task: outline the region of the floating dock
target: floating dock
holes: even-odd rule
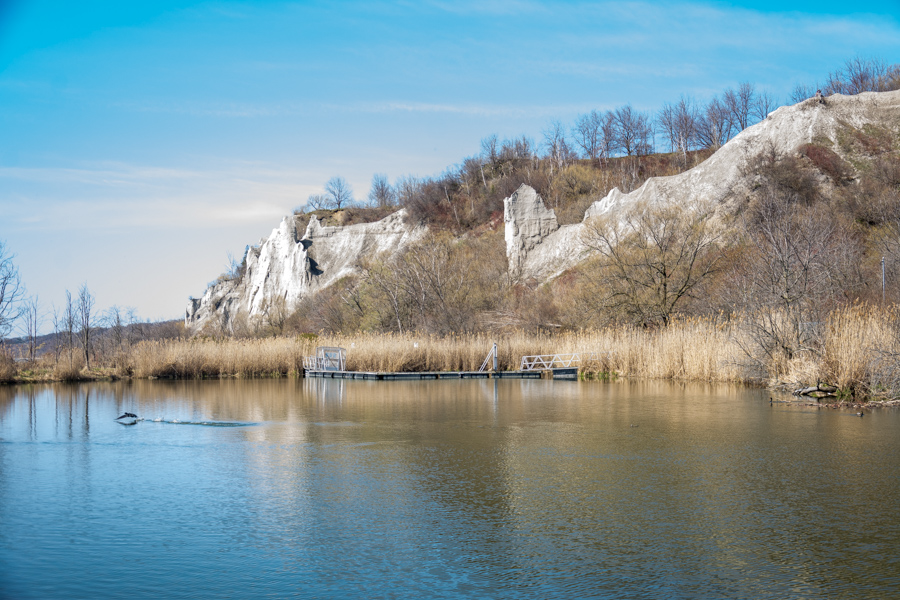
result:
[[[332,370],[317,370],[313,369],[304,371],[304,377],[317,378],[376,380],[423,380],[446,379],[540,379],[545,371],[537,370],[499,371],[421,372],[371,372]],[[552,373],[553,379],[577,379],[577,368],[557,368],[546,370]]]
[[[523,357],[520,369],[515,371],[498,371],[497,346],[496,342],[478,371],[418,372],[370,372],[346,370],[346,349],[339,347],[317,346],[315,356],[305,357],[303,376],[311,378],[377,380],[424,380],[447,379],[541,379],[545,372],[554,379],[578,380],[578,367],[572,365],[580,360],[579,354],[565,355],[529,356]],[[493,358],[493,370],[487,370],[490,358]]]

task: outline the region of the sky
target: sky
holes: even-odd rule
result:
[[[653,113],[683,95],[702,101],[746,81],[786,103],[795,84],[815,84],[856,55],[900,64],[900,1],[623,2],[558,2],[521,0],[270,2],[0,0],[0,238],[12,253],[30,295],[37,296],[46,313],[63,304],[66,293],[86,283],[100,308],[129,307],[146,320],[183,318],[188,296],[198,297],[226,267],[229,254],[239,257],[335,175],[348,179],[358,200],[367,197],[373,174],[431,176],[480,152],[480,140],[494,133],[502,139],[525,135],[539,142],[552,120],[570,126],[579,114],[627,105]]]

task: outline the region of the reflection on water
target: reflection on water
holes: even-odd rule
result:
[[[699,597],[890,597],[900,595],[898,568],[900,452],[897,411],[875,411],[862,420],[850,413],[768,403],[765,392],[724,386],[495,380],[379,382],[310,379],[189,382],[120,382],[108,384],[0,387],[0,598],[291,597]],[[143,418],[127,428],[114,420],[125,411]]]

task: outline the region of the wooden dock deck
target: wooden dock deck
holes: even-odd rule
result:
[[[446,379],[540,379],[543,371],[537,370],[501,371],[494,372],[486,371],[436,372],[372,372],[329,370],[305,370],[304,377],[316,378],[378,380],[423,380]],[[552,369],[554,379],[577,379],[577,368]]]

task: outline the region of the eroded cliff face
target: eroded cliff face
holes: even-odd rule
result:
[[[522,184],[512,195],[504,200],[504,220],[509,274],[514,281],[525,281],[531,279],[543,281],[569,268],[584,258],[579,239],[582,224],[559,226],[555,213],[552,209],[547,209],[540,195],[530,186]]]
[[[270,310],[292,310],[301,299],[329,286],[344,277],[358,271],[360,260],[384,252],[396,252],[424,234],[424,227],[409,227],[405,222],[405,211],[401,210],[377,222],[345,226],[324,227],[314,215],[302,233],[297,228],[297,220],[292,216],[285,217],[277,228],[256,246],[249,248],[243,275],[237,279],[219,282],[209,287],[201,298],[189,300],[184,324],[193,331],[199,331],[210,324],[230,331],[237,319],[264,320]]]
[[[765,120],[743,131],[697,167],[678,175],[651,179],[628,195],[616,189],[589,207],[581,224],[559,226],[554,210],[549,210],[535,190],[525,184],[504,201],[506,246],[511,278],[517,281],[548,281],[584,260],[589,254],[582,241],[588,222],[595,217],[613,218],[632,207],[671,204],[710,215],[724,225],[752,190],[757,180],[748,165],[755,157],[768,152],[781,156],[795,155],[804,143],[827,147],[852,164],[857,164],[848,153],[847,137],[872,126],[891,132],[895,140],[900,134],[900,91],[849,96],[832,95],[823,104],[813,99],[774,111]],[[409,227],[402,210],[378,222],[341,227],[325,227],[314,217],[301,233],[293,216],[286,217],[270,236],[248,251],[245,271],[240,278],[211,285],[200,299],[190,299],[184,323],[195,332],[210,324],[229,330],[239,318],[264,319],[272,308],[291,311],[300,300],[358,271],[360,259],[384,252],[397,252],[426,233],[424,227]]]
[[[854,158],[847,156],[846,136],[871,126],[887,129],[900,136],[900,91],[845,96],[837,94],[826,98],[824,104],[812,99],[773,111],[761,122],[744,130],[701,164],[679,175],[649,179],[639,189],[627,194],[614,189],[605,197],[588,207],[583,223],[558,227],[553,210],[547,210],[540,196],[526,184],[504,201],[507,253],[511,277],[518,281],[533,280],[543,282],[555,277],[588,257],[588,252],[581,240],[588,220],[601,216],[614,218],[617,213],[639,204],[650,206],[660,203],[673,204],[720,218],[734,212],[751,191],[755,178],[747,168],[750,160],[766,152],[773,152],[778,156],[794,155],[803,144],[816,144],[827,147],[852,163]]]

